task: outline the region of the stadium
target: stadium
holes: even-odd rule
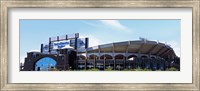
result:
[[[55,64],[50,64],[46,63],[46,67],[48,68],[44,70],[49,70],[54,68],[58,70],[84,70],[93,69],[104,70],[108,69],[115,70],[140,69],[149,69],[154,71],[157,70],[165,70],[172,67],[177,68],[175,69],[180,70],[180,59],[175,53],[173,49],[168,45],[164,43],[161,43],[157,41],[153,41],[142,38],[138,40],[130,41],[126,41],[104,44],[91,47],[88,47],[89,42],[89,38],[79,38],[79,33],[76,33],[71,35],[58,36],[53,38],[51,36],[49,39],[49,43],[47,44],[41,44],[41,50],[40,52],[36,52],[32,51],[27,53],[27,57],[25,58],[25,62],[20,65],[20,70],[23,71],[42,71],[42,66],[45,66],[43,65],[38,66],[37,64],[38,62],[43,60],[48,59],[55,61]]]

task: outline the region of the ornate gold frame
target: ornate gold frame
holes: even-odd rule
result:
[[[0,8],[1,15],[0,22],[1,20],[0,29],[0,83],[0,89],[3,90],[192,90],[199,91],[200,89],[200,83],[199,85],[200,77],[200,41],[199,43],[200,35],[199,29],[200,23],[199,25],[200,19],[200,0],[145,0],[108,0],[110,1],[104,0],[51,0],[0,0],[1,10]],[[80,8],[87,7],[94,7],[98,8],[111,7],[116,7],[125,8],[134,7],[159,8],[185,8],[187,7],[192,8],[193,21],[192,42],[192,53],[193,73],[193,82],[190,84],[185,84],[187,83],[181,84],[163,84],[133,84],[102,84],[98,83],[94,84],[49,84],[51,83],[45,84],[14,84],[8,83],[8,53],[8,26],[8,9],[11,8],[20,8],[18,7],[23,8],[29,7],[33,8],[37,7],[38,8],[63,8],[76,7]]]

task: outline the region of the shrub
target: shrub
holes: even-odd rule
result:
[[[59,71],[55,68],[51,68],[48,70],[53,71]]]
[[[88,69],[88,71],[99,71],[99,69],[95,68],[91,68],[93,69]]]
[[[123,69],[123,71],[131,71],[131,69]]]
[[[105,71],[113,71],[112,68],[106,68]]]
[[[150,69],[143,69],[143,71],[153,71]]]
[[[143,71],[143,69],[139,68],[137,68],[133,70],[137,71]]]
[[[135,69],[123,69],[123,71],[135,71]]]
[[[171,68],[166,69],[166,71],[176,71],[178,70],[174,67],[169,67]]]

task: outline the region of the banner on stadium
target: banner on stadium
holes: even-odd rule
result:
[[[87,43],[86,38],[78,38],[77,41],[77,43],[75,43],[75,42],[75,39],[65,40],[52,42],[50,49],[56,49],[71,48],[75,48],[75,45],[76,44],[77,47],[76,46],[77,50],[83,50],[84,48],[84,51],[86,47],[88,42]]]
[[[65,41],[61,41],[53,42],[53,49],[60,49],[67,48],[71,48],[70,44],[70,40],[63,40]]]
[[[80,49],[84,48],[85,50],[86,42],[86,38],[78,38],[77,41],[77,49],[79,49],[82,48]],[[75,47],[75,39],[71,39],[70,42],[70,46]]]
[[[42,52],[45,54],[48,54],[49,50],[49,45],[47,44],[43,44]]]
[[[87,39],[83,38],[79,38],[77,41],[77,48],[85,48],[86,41],[85,40]]]

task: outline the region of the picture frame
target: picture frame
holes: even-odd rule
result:
[[[49,0],[39,0],[41,1],[35,0],[26,1],[20,0],[1,0],[1,12],[1,16],[0,21],[1,19],[1,26],[0,24],[1,29],[0,38],[1,36],[0,43],[0,65],[1,63],[0,70],[1,87],[0,89],[3,90],[58,90],[111,90],[192,90],[196,91],[200,90],[199,78],[200,76],[200,68],[199,64],[200,50],[199,40],[200,36],[199,28],[200,24],[199,25],[200,18],[199,13],[200,1],[198,0],[188,0],[184,1],[176,0],[172,1],[164,0],[155,1],[151,0],[145,1],[147,0],[138,0],[140,1],[132,0],[115,0],[107,1],[101,0],[103,1],[93,0],[95,1],[88,0],[84,1],[80,0],[59,0],[55,1]],[[119,83],[115,84],[107,83],[80,83],[74,84],[68,83],[64,84],[58,83],[59,84],[48,83],[44,84],[26,83],[22,83],[18,84],[14,83],[8,83],[8,75],[9,77],[8,68],[9,53],[8,44],[8,15],[8,10],[11,8],[73,8],[71,7],[76,8],[131,8],[129,7],[136,8],[192,8],[192,16],[193,20],[192,29],[192,67],[192,76],[192,83],[174,83],[176,84],[169,83],[151,84],[143,83],[137,84],[139,83]]]

